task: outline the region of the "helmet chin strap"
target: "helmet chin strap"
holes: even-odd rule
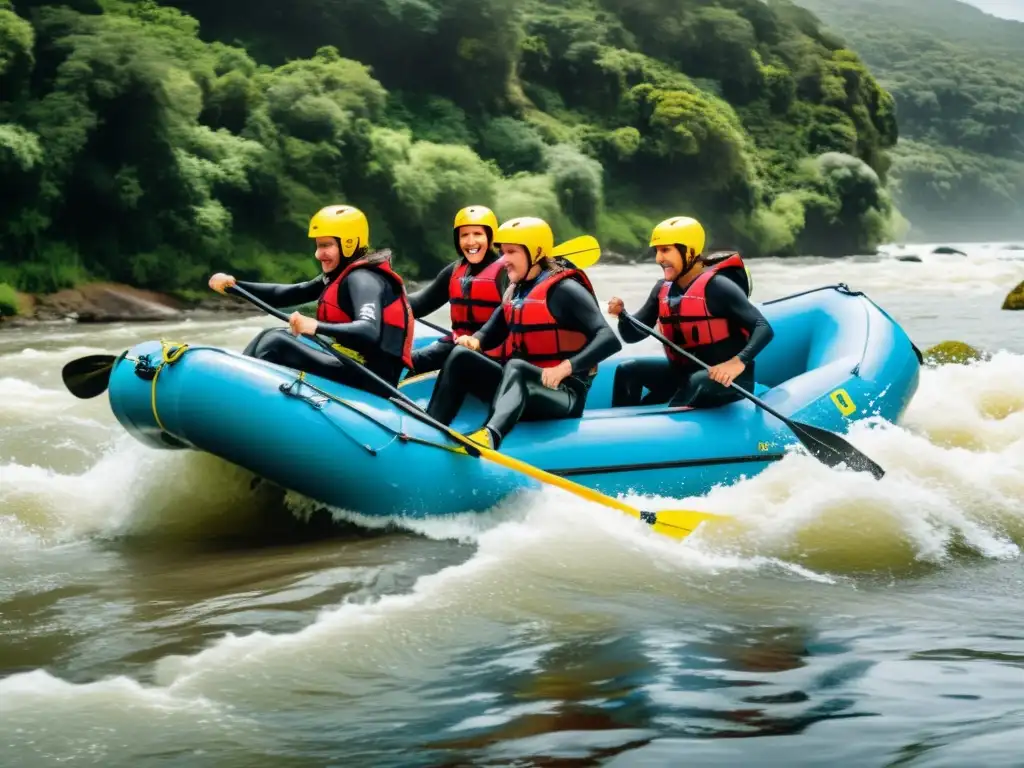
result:
[[[688,247],[681,247],[677,245],[677,250],[680,250],[682,257],[683,267],[681,275],[687,275],[699,262],[701,257],[695,253],[688,258],[686,254],[688,253],[692,253],[693,249]]]

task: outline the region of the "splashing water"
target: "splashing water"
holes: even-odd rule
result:
[[[70,357],[108,351],[139,339],[139,329],[126,326],[34,336],[27,350],[0,343],[0,621],[8,651],[0,692],[0,739],[14,765],[65,761],[138,766],[155,754],[190,765],[321,764],[350,753],[373,764],[416,763],[417,745],[464,741],[466,761],[612,753],[660,733],[689,739],[763,729],[783,745],[810,722],[863,708],[895,718],[832,720],[819,753],[875,763],[900,749],[877,723],[952,717],[942,697],[973,696],[981,719],[994,724],[1014,710],[1023,631],[1016,564],[1024,538],[1024,343],[1013,314],[990,310],[1010,280],[1024,278],[1022,262],[992,248],[965,260],[757,262],[759,299],[841,279],[867,292],[907,325],[920,345],[953,337],[990,346],[992,358],[969,365],[926,368],[902,424],[857,423],[846,438],[887,470],[885,478],[827,468],[797,450],[766,470],[698,498],[641,500],[644,507],[701,509],[729,516],[679,543],[660,536],[625,516],[554,489],[522,494],[491,510],[437,519],[379,519],[328,509],[334,521],[360,534],[298,547],[275,527],[259,546],[212,545],[275,519],[315,522],[319,506],[206,454],[148,451],[121,434],[102,399],[76,402],[59,385],[59,366]],[[209,335],[203,341],[238,348],[261,326],[246,322],[169,325],[145,335]],[[620,290],[635,304],[654,280],[642,267],[612,267],[594,272],[600,295]],[[964,297],[946,326],[936,325],[936,297],[945,287]],[[946,675],[919,670],[970,670],[954,688]],[[692,748],[711,756],[715,739]]]

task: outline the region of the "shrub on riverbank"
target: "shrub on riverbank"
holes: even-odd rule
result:
[[[6,283],[0,283],[0,317],[8,317],[17,315],[19,310],[17,294],[13,287]]]

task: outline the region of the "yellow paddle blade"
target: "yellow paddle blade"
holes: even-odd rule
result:
[[[601,255],[600,246],[596,238],[590,235],[583,235],[560,244],[551,251],[553,256],[567,259],[580,269],[585,269],[597,263]]]

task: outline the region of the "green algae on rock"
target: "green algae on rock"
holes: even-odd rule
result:
[[[957,364],[963,364],[984,360],[986,355],[967,343],[959,341],[944,341],[929,348],[924,354],[925,363],[934,365]]]
[[[1002,310],[1024,310],[1024,281],[1021,281],[1007,296],[1002,306]]]

